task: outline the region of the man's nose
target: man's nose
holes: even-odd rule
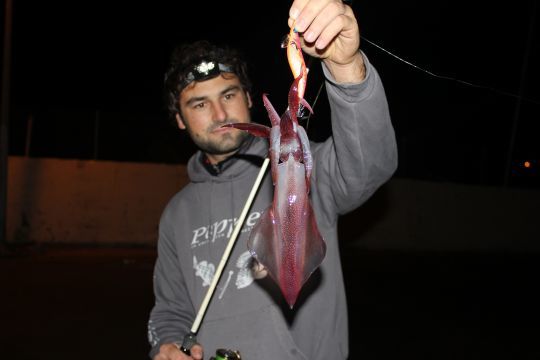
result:
[[[225,108],[222,103],[216,102],[213,105],[213,111],[214,119],[217,121],[223,121],[227,119],[227,113]]]

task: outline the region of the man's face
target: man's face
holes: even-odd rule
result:
[[[252,104],[249,94],[244,91],[237,76],[229,72],[208,80],[192,83],[182,90],[179,98],[180,114],[175,115],[180,129],[186,129],[197,146],[207,154],[209,160],[213,163],[221,161],[234,154],[248,135],[246,132],[232,128],[220,128],[227,123],[250,123],[250,109]]]

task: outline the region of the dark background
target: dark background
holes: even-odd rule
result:
[[[287,31],[288,1],[256,4],[244,1],[224,2],[125,2],[81,1],[66,3],[18,0],[14,5],[11,111],[9,151],[11,155],[146,162],[185,163],[194,149],[188,138],[170,123],[162,103],[162,80],[171,49],[178,43],[204,38],[239,47],[247,57],[254,82],[255,120],[267,123],[260,99],[261,92],[269,93],[277,109],[283,109],[292,78],[280,42]],[[364,41],[361,46],[378,70],[384,82],[397,135],[400,161],[396,177],[486,185],[538,188],[540,91],[538,66],[539,54],[536,0],[497,4],[487,1],[415,1],[406,2],[356,1],[353,5],[364,37],[418,66],[438,74],[484,86],[472,87],[457,81],[436,78],[402,62]],[[307,133],[313,140],[322,140],[329,134],[325,96],[316,105]],[[308,81],[308,101],[312,103],[321,81],[320,66],[313,60]],[[534,165],[527,170],[522,165],[526,159]]]
[[[540,358],[539,295],[537,288],[540,269],[537,255],[520,254],[422,253],[403,253],[388,251],[367,251],[352,248],[342,253],[349,310],[350,360],[536,360]],[[148,360],[149,345],[146,340],[146,322],[154,300],[152,292],[152,271],[156,253],[151,249],[111,249],[50,247],[31,256],[0,258],[0,282],[2,289],[0,312],[0,358],[12,360],[33,360],[37,359],[72,360],[120,359]],[[206,360],[216,349],[206,349]]]

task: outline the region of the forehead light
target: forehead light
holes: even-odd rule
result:
[[[195,66],[195,70],[200,73],[206,75],[208,75],[209,71],[215,68],[216,65],[215,62],[207,62],[203,61],[198,65]]]
[[[232,67],[215,61],[204,60],[199,63],[193,67],[191,71],[187,73],[183,82],[183,87],[185,87],[194,81],[199,81],[208,79],[216,76],[223,72],[233,72]]]

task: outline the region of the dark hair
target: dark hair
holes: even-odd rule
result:
[[[199,64],[204,60],[215,61],[231,68],[233,73],[238,77],[243,89],[247,92],[251,92],[251,82],[248,77],[247,72],[247,64],[238,51],[225,46],[220,47],[202,39],[193,43],[181,45],[177,47],[173,50],[165,76],[165,94],[167,109],[170,116],[174,117],[176,113],[180,112],[178,100],[181,92],[186,85],[186,75],[191,72],[195,66]]]

